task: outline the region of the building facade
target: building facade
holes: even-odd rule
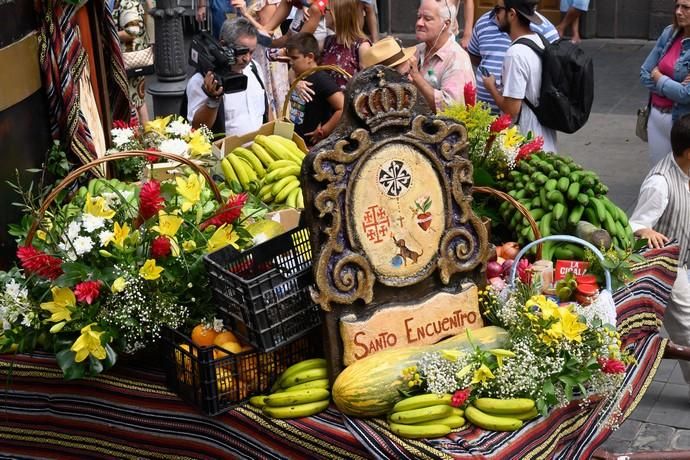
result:
[[[673,14],[674,0],[590,0],[589,10],[581,25],[583,38],[621,38],[656,39],[665,26],[671,23]],[[414,36],[414,27],[416,15],[410,13],[416,11],[420,0],[378,0],[381,27],[381,31],[404,37]],[[556,24],[560,19],[559,5],[561,0],[540,0],[539,11]],[[492,8],[495,4],[495,0],[475,0],[475,16],[477,17]]]

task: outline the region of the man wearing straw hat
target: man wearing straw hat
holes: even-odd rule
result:
[[[388,67],[393,68],[404,75],[409,75],[410,61],[415,58],[416,47],[402,48],[400,41],[392,36],[388,36],[373,44],[362,56],[362,69],[377,65],[384,65]]]

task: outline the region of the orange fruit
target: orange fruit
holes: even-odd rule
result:
[[[209,346],[214,345],[214,340],[218,334],[213,328],[209,328],[203,324],[199,324],[192,329],[191,339],[194,344],[200,347]]]
[[[178,375],[178,380],[188,384],[192,384],[193,377],[192,374],[192,358],[188,355],[184,354],[178,350],[175,350],[175,358],[177,363]],[[185,351],[189,352],[190,348],[188,344],[180,344],[180,348]],[[191,355],[195,356],[194,351]],[[183,366],[183,360],[184,362],[184,369]]]
[[[214,344],[220,346],[225,343],[228,342],[234,342],[239,343],[239,341],[237,337],[231,331],[225,330],[224,331],[220,333],[216,336],[214,340]]]

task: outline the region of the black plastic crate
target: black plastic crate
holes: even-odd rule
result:
[[[273,383],[286,368],[305,359],[324,356],[320,329],[314,330],[309,334],[284,345],[270,352],[252,351],[236,354],[224,351],[219,346],[201,347],[194,345],[188,336],[174,329],[163,327],[161,345],[167,385],[184,400],[198,408],[204,414],[213,416],[226,412],[236,406],[245,402],[253,395],[268,394]]]
[[[205,256],[205,263],[219,314],[232,331],[246,342],[263,351],[270,351],[283,344],[303,335],[321,324],[319,308],[311,299],[309,288],[313,285],[312,254],[308,228],[299,227],[243,252],[228,246]]]

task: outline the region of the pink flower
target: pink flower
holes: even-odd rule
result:
[[[538,151],[542,149],[544,142],[543,137],[539,136],[528,143],[521,146],[515,159],[516,162],[526,158],[533,153]]]
[[[476,89],[472,83],[473,82],[467,82],[464,87],[464,97],[466,106],[470,107],[476,105]]]
[[[94,300],[98,298],[100,293],[101,281],[95,280],[97,281],[85,281],[80,283],[75,286],[74,291],[75,296],[78,301],[86,303],[90,305],[92,304]]]
[[[502,131],[510,126],[512,122],[512,117],[508,114],[503,114],[493,121],[490,126],[490,133],[498,133]]]
[[[228,202],[216,212],[216,214],[205,221],[199,226],[200,230],[203,230],[210,225],[215,225],[217,228],[224,224],[232,225],[241,214],[242,209],[248,198],[248,194],[243,192],[229,198]]]
[[[625,364],[621,361],[617,359],[613,358],[609,358],[599,357],[597,361],[601,367],[602,371],[607,374],[616,374],[625,372]]]
[[[167,237],[163,236],[159,236],[152,241],[151,248],[151,254],[155,259],[159,259],[165,257],[169,255],[171,251],[171,242]]]
[[[530,272],[529,267],[530,269],[531,265],[527,259],[523,258],[518,262],[517,272],[520,280],[525,284],[529,284],[531,280]]]
[[[465,404],[471,393],[471,387],[470,387],[455,391],[451,399],[451,405],[454,407],[459,407]]]
[[[61,259],[47,254],[38,250],[32,246],[19,246],[16,254],[21,263],[22,268],[28,272],[42,277],[48,279],[53,280],[59,277],[63,272],[61,268],[62,263]]]
[[[157,214],[159,210],[163,209],[164,198],[160,194],[160,183],[154,180],[152,180],[147,182],[141,187],[139,199],[140,199],[139,212],[140,217],[146,220]]]

